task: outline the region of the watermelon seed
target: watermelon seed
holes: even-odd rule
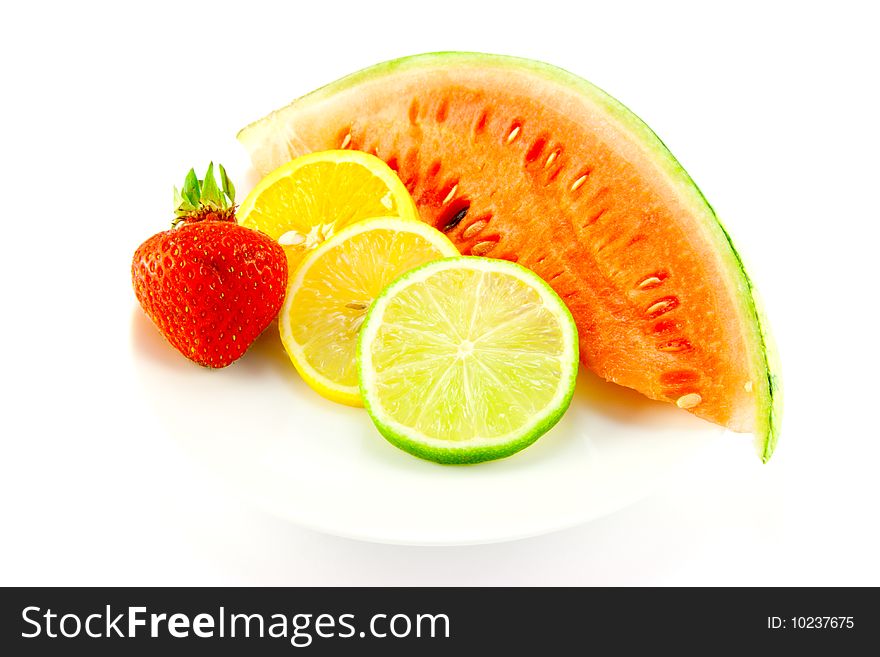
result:
[[[751,392],[753,388],[753,384],[752,381],[749,381],[745,383],[744,388],[746,392]]]
[[[446,205],[454,198],[458,188],[458,184],[454,184],[447,195],[442,202],[442,205]]]
[[[676,404],[679,408],[686,409],[694,408],[701,403],[702,397],[697,393],[690,393],[677,398]]]
[[[571,191],[576,192],[580,186],[584,184],[589,176],[589,171],[580,177],[571,184]]]
[[[679,299],[674,296],[669,296],[657,300],[645,310],[649,318],[653,319],[674,309],[679,305]]]
[[[560,151],[558,149],[551,152],[544,164],[544,169],[549,168],[559,155]]]
[[[512,126],[510,131],[506,139],[507,144],[511,144],[517,138],[519,134],[521,129],[521,125],[515,122]]]
[[[488,219],[479,219],[468,226],[461,235],[462,240],[467,240],[479,234],[489,223]]]
[[[471,250],[471,255],[478,256],[483,256],[489,252],[494,248],[497,243],[496,241],[489,240],[477,243]]]
[[[342,141],[340,147],[343,150],[347,148],[351,142],[352,137],[351,136],[351,131],[347,132]]]
[[[442,231],[444,232],[448,232],[458,226],[465,217],[469,209],[469,205],[465,200],[464,205],[459,207],[452,215],[450,219],[443,224]],[[454,209],[459,203],[453,204],[452,209]]]
[[[658,287],[668,275],[663,272],[657,272],[644,278],[636,285],[637,289],[642,290],[652,289]]]

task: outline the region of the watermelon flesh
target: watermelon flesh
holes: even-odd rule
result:
[[[413,196],[423,220],[445,232],[463,253],[517,261],[543,277],[568,305],[578,325],[582,362],[600,376],[739,432],[754,432],[760,455],[766,462],[775,448],[781,404],[780,389],[765,324],[753,298],[752,285],[729,238],[693,181],[649,128],[621,104],[591,84],[561,69],[528,60],[471,53],[438,53],[396,60],[356,73],[308,95],[246,127],[239,135],[259,173],[266,173],[297,156],[317,150],[348,148],[374,153],[394,168]]]

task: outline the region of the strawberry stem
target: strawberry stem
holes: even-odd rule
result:
[[[182,190],[174,189],[174,208],[175,218],[171,224],[176,226],[180,222],[194,222],[208,220],[234,221],[235,199],[235,189],[222,164],[218,164],[221,182],[219,187],[215,178],[213,168],[213,162],[210,162],[203,180],[198,179],[194,169],[190,169],[185,178]]]

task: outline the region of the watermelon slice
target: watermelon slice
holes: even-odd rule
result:
[[[318,150],[348,148],[375,153],[397,171],[416,201],[422,220],[446,232],[462,253],[518,261],[543,277],[563,298],[577,322],[583,362],[603,378],[671,403],[735,431],[754,432],[761,457],[766,461],[776,445],[782,396],[766,329],[754,298],[752,285],[729,237],[699,189],[655,134],[624,106],[588,82],[556,67],[524,59],[472,53],[436,53],[405,58],[368,68],[315,91],[243,129],[238,136],[259,172],[266,173],[296,156]]]

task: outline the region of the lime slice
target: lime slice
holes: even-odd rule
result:
[[[290,279],[284,303],[279,315],[279,325],[282,342],[293,364],[310,387],[331,400],[350,405],[361,406],[356,358],[357,335],[369,308],[376,296],[394,279],[409,270],[430,261],[458,254],[457,249],[445,235],[422,222],[392,218],[376,218],[358,222],[341,231],[308,254]]]
[[[279,241],[287,255],[291,274],[307,252],[347,226],[365,218],[393,216],[409,219],[419,219],[415,204],[403,184],[392,169],[378,157],[360,151],[333,150],[312,153],[292,160],[266,175],[244,200],[237,212],[237,220],[242,225],[262,232]]]
[[[509,456],[534,442],[559,420],[571,402],[578,368],[578,338],[572,316],[557,294],[537,275],[513,262],[473,257],[460,257],[431,262],[396,279],[376,300],[362,327],[358,348],[360,386],[364,404],[380,433],[396,446],[419,457],[442,463],[475,463]]]

